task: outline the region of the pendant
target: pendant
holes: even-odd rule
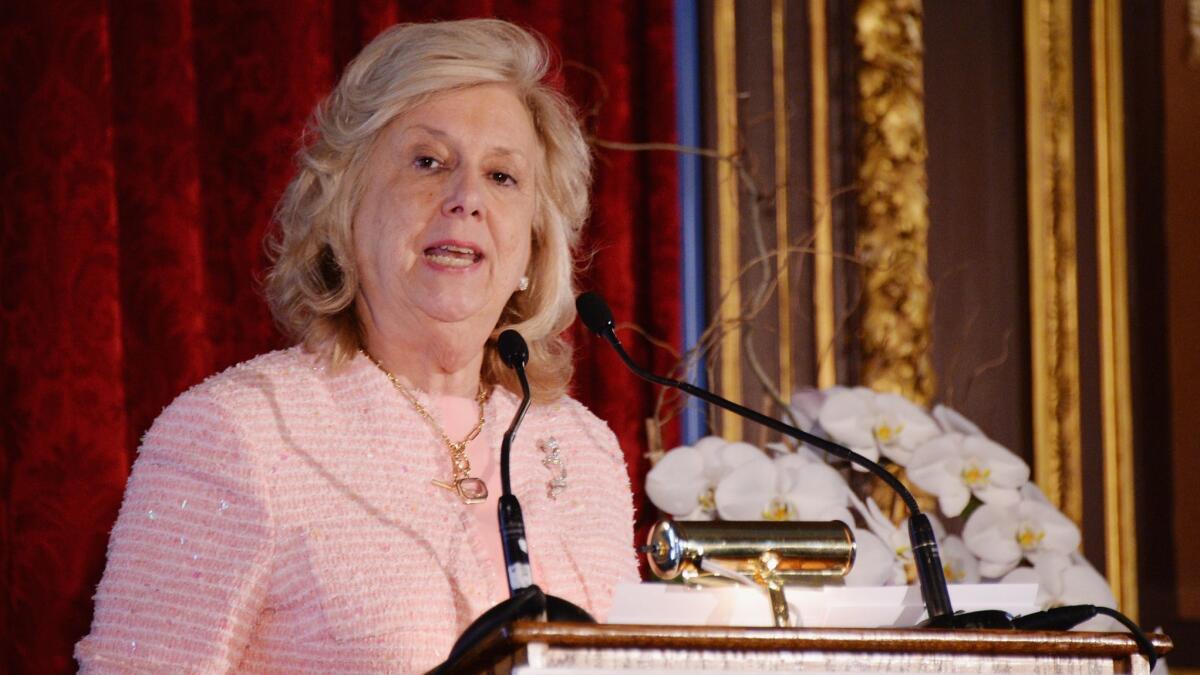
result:
[[[480,478],[469,476],[457,479],[450,483],[434,479],[430,482],[434,485],[457,493],[464,504],[476,504],[486,502],[489,493],[485,482]]]

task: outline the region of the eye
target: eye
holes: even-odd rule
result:
[[[518,182],[515,177],[507,173],[499,171],[494,171],[489,173],[489,178],[498,185],[511,186],[516,186]]]
[[[413,167],[420,169],[430,170],[439,168],[443,166],[441,161],[431,156],[424,155],[416,158],[413,162]]]

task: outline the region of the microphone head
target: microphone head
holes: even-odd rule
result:
[[[615,325],[612,314],[607,304],[599,294],[591,290],[580,295],[576,299],[576,307],[582,321],[594,333],[601,336],[614,330]]]
[[[509,368],[522,368],[527,364],[529,356],[527,344],[519,332],[512,329],[507,329],[501,333],[498,339],[498,350],[502,360]]]

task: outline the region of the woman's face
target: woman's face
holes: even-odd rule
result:
[[[491,331],[529,263],[540,150],[529,112],[510,87],[496,83],[441,94],[392,121],[381,133],[367,161],[362,179],[364,190],[353,221],[354,250],[360,274],[359,315],[385,336],[411,330],[415,322],[471,323]]]

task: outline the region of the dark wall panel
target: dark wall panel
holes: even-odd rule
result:
[[[1027,289],[1028,285],[1025,194],[1022,35],[1019,3],[974,1],[970,2],[933,2],[925,4],[925,49],[926,123],[929,151],[929,272],[934,288],[934,365],[939,378],[938,399],[954,407],[980,425],[993,438],[1028,460],[1032,459],[1030,418]]]

